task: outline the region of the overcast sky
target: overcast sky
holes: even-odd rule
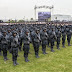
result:
[[[54,5],[54,10],[53,8],[52,14],[65,14],[63,15],[67,14],[65,15],[71,15],[72,17],[72,0],[0,0],[0,19],[6,19],[4,18],[10,19],[8,18],[12,19],[10,18],[15,19],[15,18],[18,19],[23,19],[25,15],[25,19],[30,19],[32,16],[34,19],[34,7],[35,5],[39,6],[44,5],[50,6]],[[47,10],[44,9],[40,10],[42,9],[37,9],[37,13],[41,11],[50,11],[46,9]]]

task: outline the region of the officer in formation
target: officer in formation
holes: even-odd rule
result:
[[[33,43],[35,54],[36,58],[39,58],[39,52],[40,40],[41,40],[40,37],[39,29],[35,29],[35,33],[34,31],[32,38],[33,36]]]
[[[46,46],[48,43],[48,36],[46,28],[43,28],[42,32],[40,34],[42,44],[42,48],[43,54],[47,54],[46,51]]]
[[[7,35],[9,39],[10,39],[10,38],[12,34],[10,29],[8,29]],[[10,40],[8,43],[8,48],[10,54],[11,43]]]
[[[8,44],[9,41],[6,31],[1,32],[3,33],[0,40],[1,40],[2,47],[1,45],[2,48],[3,54],[3,56],[5,61],[8,60],[7,56]]]
[[[2,35],[0,31],[0,55],[2,55],[1,50],[2,46],[1,43],[1,39]]]
[[[29,52],[30,48],[30,43],[32,43],[34,48],[35,53],[35,57],[38,58],[39,58],[39,49],[40,45],[42,46],[42,50],[43,54],[47,54],[46,51],[46,46],[49,45],[47,46],[51,48],[51,52],[54,52],[55,41],[56,43],[57,49],[60,50],[60,41],[62,37],[62,44],[63,48],[65,47],[65,43],[66,37],[67,36],[68,47],[69,46],[71,46],[70,41],[71,41],[72,29],[72,25],[58,25],[58,26],[50,24],[51,25],[47,24],[32,24],[34,25],[30,24],[25,25],[27,24],[18,24],[16,25],[11,25],[3,26],[5,25],[1,26],[0,27],[0,55],[2,55],[2,50],[3,52],[3,56],[5,61],[8,60],[7,55],[8,50],[11,54],[12,52],[12,56],[13,64],[14,66],[18,65],[17,60],[18,54],[18,50],[21,51],[22,49],[22,45],[23,43],[23,47],[25,62],[29,62],[28,57]]]
[[[59,46],[60,44],[61,32],[60,27],[57,27],[55,33],[56,31],[57,43],[57,49],[60,50]]]
[[[71,36],[72,32],[68,26],[66,26],[66,32],[67,36],[68,46],[72,46],[70,44]]]
[[[17,61],[18,51],[19,41],[18,43],[19,38],[17,36],[17,32],[15,30],[12,34],[11,39],[10,37],[11,46],[11,50],[13,63],[15,66],[18,65]]]
[[[66,36],[66,26],[62,26],[62,42],[63,48],[65,48],[65,44]]]
[[[21,47],[22,45],[22,34],[21,27],[18,32],[19,34],[19,51],[22,51]]]
[[[29,44],[30,46],[30,40],[29,31],[30,30],[26,29],[24,35],[22,36],[22,40],[24,45],[23,48],[24,54],[25,62],[29,62],[28,57],[28,55],[30,47]]]
[[[55,28],[54,30],[53,26],[49,32],[50,43],[51,51],[52,52],[54,52],[54,48],[53,50],[55,40],[58,39],[56,37]]]

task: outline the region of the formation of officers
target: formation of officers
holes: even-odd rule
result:
[[[39,49],[40,45],[42,46],[42,50],[43,54],[47,54],[46,51],[46,46],[50,47],[51,48],[51,52],[54,52],[54,48],[53,48],[55,44],[54,43],[56,42],[57,49],[60,50],[60,41],[62,38],[62,45],[64,49],[65,45],[65,41],[67,37],[68,46],[72,46],[70,44],[72,32],[72,25],[54,25],[50,24],[52,25],[44,24],[29,24],[27,25],[23,24],[20,24],[16,25],[9,25],[5,26],[7,25],[0,26],[0,54],[1,56],[3,52],[3,56],[5,61],[8,60],[7,55],[8,50],[10,54],[11,52],[12,56],[13,65],[16,65],[14,66],[18,65],[17,60],[18,55],[18,51],[22,51],[22,45],[23,43],[23,47],[25,62],[29,62],[28,57],[30,47],[30,43],[34,44],[33,45],[34,50],[35,54],[35,57],[38,58],[39,58]]]

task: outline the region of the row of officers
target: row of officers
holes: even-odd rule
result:
[[[40,29],[39,30],[36,26],[35,30],[30,31],[28,28],[23,29],[19,30],[19,31],[18,33],[15,29],[11,31],[12,30],[8,29],[8,33],[5,29],[2,31],[0,31],[0,55],[2,55],[1,52],[2,54],[2,50],[3,52],[3,56],[5,61],[8,60],[7,55],[8,50],[12,55],[12,59],[13,63],[14,66],[18,65],[17,61],[18,53],[18,48],[21,52],[22,48],[22,44],[23,44],[23,48],[24,54],[25,62],[29,62],[28,56],[30,47],[30,43],[32,43],[34,48],[35,53],[35,57],[38,58],[39,58],[39,48],[41,44],[42,46],[42,50],[43,54],[47,54],[46,51],[46,45],[47,45],[51,48],[51,52],[54,52],[54,49],[53,48],[55,44],[54,43],[56,42],[57,49],[60,50],[60,45],[59,47],[61,38],[62,38],[62,43],[63,49],[65,47],[65,43],[66,37],[67,35],[67,38],[68,46],[72,46],[70,44],[72,32],[72,31],[67,25],[66,29],[64,26],[63,28],[57,27],[58,28],[50,27],[52,28],[43,27]]]

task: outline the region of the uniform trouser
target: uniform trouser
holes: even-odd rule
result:
[[[7,57],[7,49],[3,49],[3,56],[6,57]]]
[[[0,51],[1,53],[1,49],[0,47]]]
[[[39,43],[34,42],[34,46],[33,44],[34,47],[35,55],[38,55],[39,51]]]
[[[12,48],[12,60],[15,61],[17,60],[18,52],[18,48]]]
[[[1,53],[1,49],[0,47],[0,51]]]
[[[24,57],[27,58],[28,57],[29,49],[30,49],[29,44],[24,44],[23,48],[24,52]]]
[[[20,41],[19,50],[21,50],[22,44],[22,40]]]
[[[69,43],[70,45],[71,36],[67,36],[68,45]]]
[[[48,38],[48,45],[49,47],[50,40]]]
[[[9,53],[11,48],[11,43],[8,43],[8,47]]]
[[[60,38],[57,38],[57,48],[59,48],[60,40]]]
[[[0,53],[2,48],[1,44],[0,43]]]
[[[42,44],[42,51],[45,52],[46,52],[46,44]]]
[[[5,57],[7,57],[7,47],[9,47],[5,44],[2,44],[2,49],[4,58]]]
[[[62,40],[62,45],[66,44],[65,43],[65,39],[67,38],[63,37]]]
[[[54,42],[54,40],[52,40],[50,41],[51,45],[51,50],[53,50]]]

